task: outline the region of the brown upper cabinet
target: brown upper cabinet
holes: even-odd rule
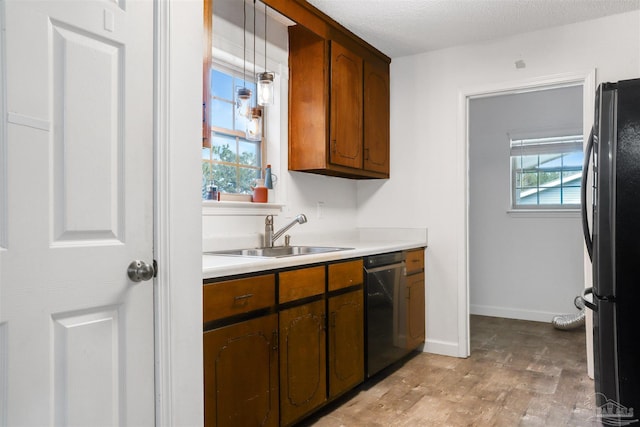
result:
[[[308,3],[302,0],[263,0],[268,5],[297,23],[289,29],[289,169],[327,175],[351,178],[389,178],[389,58],[374,48]]]

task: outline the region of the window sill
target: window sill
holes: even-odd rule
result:
[[[508,215],[517,218],[581,218],[581,213],[580,209],[510,209],[506,211]]]
[[[240,215],[249,216],[278,215],[285,205],[277,203],[257,203],[247,202],[225,201],[202,201],[202,216],[236,216]]]

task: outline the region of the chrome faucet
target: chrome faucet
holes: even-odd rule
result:
[[[295,217],[293,221],[283,227],[279,231],[274,232],[273,227],[273,215],[268,215],[265,220],[265,224],[264,247],[273,247],[276,240],[284,234],[288,230],[296,224],[303,224],[307,222],[307,218],[304,214],[300,214]]]

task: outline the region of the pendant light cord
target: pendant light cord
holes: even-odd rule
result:
[[[246,2],[243,0],[243,87],[246,87]]]
[[[253,77],[255,80],[256,76],[256,70],[255,72],[256,66],[256,0],[253,0]],[[257,98],[256,100],[256,106],[257,104]]]
[[[267,70],[267,6],[265,2],[264,7],[264,71],[266,74]]]

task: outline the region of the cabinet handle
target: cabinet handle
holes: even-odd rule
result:
[[[276,330],[274,330],[272,334],[272,349],[275,351],[277,351],[279,347],[279,338],[278,331]]]
[[[369,148],[366,148],[365,151],[365,160],[369,160]]]
[[[332,152],[335,154],[337,151],[337,141],[338,140],[334,139],[332,141]]]
[[[407,290],[407,295],[406,299],[409,300],[411,299],[411,288],[409,287],[405,289]]]
[[[336,312],[332,312],[331,315],[331,327],[335,328],[337,323],[337,314]]]
[[[254,294],[250,293],[248,294],[246,294],[234,297],[234,301],[237,303],[241,303],[244,305],[246,305],[248,303],[248,299],[252,297],[253,297]]]

